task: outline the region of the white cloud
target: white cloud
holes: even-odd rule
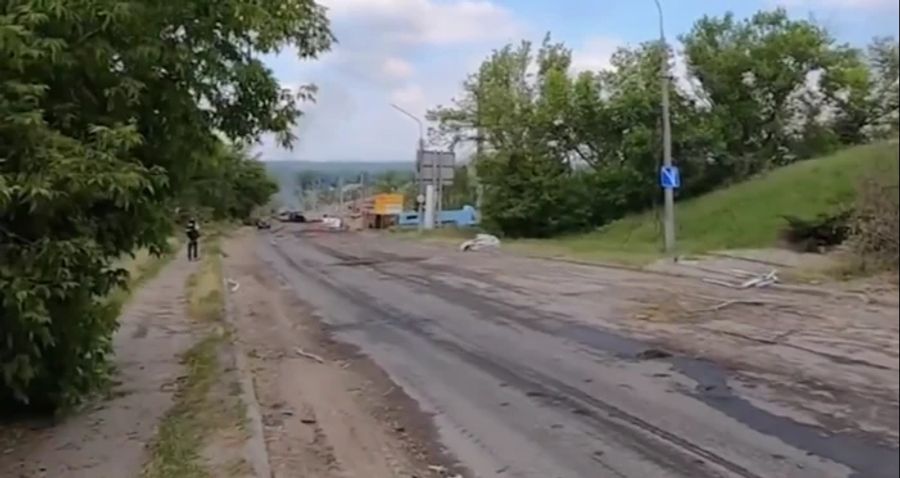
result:
[[[418,115],[422,115],[428,107],[425,91],[419,84],[409,84],[393,90],[390,94],[390,102],[406,110]]]
[[[518,38],[524,30],[512,12],[487,0],[318,0],[330,9],[329,14],[338,43],[320,61],[301,62],[290,52],[268,58],[267,63],[284,84],[315,83],[319,89],[316,103],[305,106],[297,128],[298,142],[293,152],[283,151],[267,141],[259,148],[266,159],[351,160],[413,160],[417,134],[416,124],[389,106],[394,103],[423,119],[428,108],[447,103],[460,91],[461,83],[493,49]]]
[[[813,8],[820,7],[840,9],[867,10],[887,10],[891,9],[895,10],[899,7],[897,0],[770,0],[770,3],[781,6],[792,7],[806,7]]]
[[[610,68],[610,60],[613,54],[619,47],[624,46],[624,42],[619,39],[608,37],[592,37],[583,42],[581,47],[573,50],[572,57],[572,67],[575,72],[592,71],[598,71]]]
[[[461,0],[450,2],[440,2],[433,0],[320,0],[320,3],[329,8],[330,17],[336,21],[365,18],[368,23],[379,23],[389,27],[382,33],[394,40],[409,44],[427,44],[446,45],[507,38],[518,33],[520,29],[518,23],[507,9],[485,0]]]
[[[395,80],[405,80],[414,74],[414,68],[408,61],[395,57],[388,57],[382,62],[381,71],[383,75],[387,78]]]

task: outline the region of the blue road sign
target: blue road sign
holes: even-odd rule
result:
[[[675,166],[663,166],[660,170],[660,184],[665,189],[677,189],[681,185],[679,169]]]

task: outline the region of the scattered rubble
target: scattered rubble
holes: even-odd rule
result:
[[[306,358],[316,361],[317,363],[324,364],[325,360],[321,357],[317,355],[310,353],[306,352],[300,347],[295,348],[295,353],[300,356]]]
[[[763,288],[778,283],[779,281],[776,268],[765,274],[753,275],[740,283],[734,283],[720,279],[704,278],[702,280],[707,283],[738,289],[759,288]],[[747,274],[753,274],[742,270],[732,269],[732,274],[736,276],[742,276],[746,277]]]
[[[476,251],[483,248],[498,247],[500,246],[500,240],[495,236],[488,234],[477,234],[475,238],[463,242],[460,246],[460,251]]]
[[[226,281],[229,291],[232,293],[236,292],[239,288],[241,284],[237,281],[229,278]]]

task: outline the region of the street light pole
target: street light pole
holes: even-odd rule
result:
[[[424,126],[421,120],[417,117],[406,110],[402,108],[397,105],[392,103],[391,106],[402,114],[408,117],[417,123],[418,129],[418,145],[419,151],[424,151]]]
[[[668,61],[668,54],[664,28],[663,11],[659,0],[653,0],[658,10],[661,53],[661,86],[662,90],[661,97],[663,140],[663,166],[672,167],[672,155],[671,134],[669,92]],[[664,187],[664,245],[666,254],[674,254],[676,241],[674,203],[674,187]]]
[[[419,133],[417,157],[417,163],[421,163],[424,158],[425,147],[424,134],[424,125],[420,119],[406,110],[397,105],[392,103],[391,106],[404,115],[410,118],[417,123]],[[431,183],[433,193],[437,193],[438,188],[437,184],[438,168],[436,161],[432,161],[432,166]],[[436,209],[432,205],[431,209],[433,216],[437,215]],[[422,214],[420,214],[420,225],[424,223],[424,218]],[[438,224],[437,217],[433,217],[432,224]],[[429,209],[426,204],[426,211]]]

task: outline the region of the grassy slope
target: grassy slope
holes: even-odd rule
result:
[[[770,247],[776,245],[779,233],[785,223],[782,216],[787,215],[809,218],[846,207],[852,203],[860,180],[871,173],[898,176],[898,145],[896,141],[850,148],[825,157],[800,162],[718,191],[677,203],[678,249],[680,253],[696,253],[715,250]],[[659,258],[662,246],[662,233],[656,213],[648,212],[627,217],[593,232],[536,240],[505,240],[503,248],[528,254],[639,264]],[[399,232],[397,236],[415,238],[429,241],[458,243],[475,235],[475,230],[444,229],[425,233],[410,231]]]
[[[826,157],[801,162],[772,171],[764,175],[706,195],[677,203],[678,249],[683,253],[727,249],[768,247],[776,244],[779,231],[784,226],[783,214],[807,218],[836,210],[851,204],[860,178],[874,170],[882,174],[898,174],[897,142],[891,142],[850,148]],[[645,213],[622,219],[594,232],[539,241],[517,241],[514,246],[547,249],[568,255],[625,260],[648,258],[659,252],[661,245],[660,225],[655,214]]]

